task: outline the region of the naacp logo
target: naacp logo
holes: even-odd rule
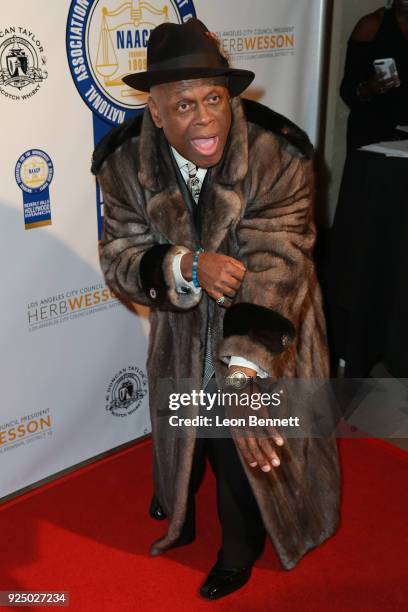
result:
[[[147,380],[143,372],[134,365],[119,371],[112,380],[108,387],[105,398],[106,402],[106,410],[115,416],[122,417],[128,416],[137,410],[140,406],[147,392]]]
[[[36,191],[44,191],[49,185],[53,177],[53,165],[51,160],[47,153],[38,149],[27,151],[21,155],[16,165],[15,174],[16,180],[20,188],[28,193],[32,193]]]
[[[95,115],[104,121],[114,125],[121,123],[137,110],[142,110],[146,104],[147,94],[130,88],[121,81],[128,74],[146,70],[147,46],[151,31],[158,25],[165,22],[182,23],[195,16],[195,10],[191,0],[128,0],[73,0],[70,7],[67,25],[67,54],[72,76],[82,98]]]
[[[45,151],[38,149],[33,149],[27,151],[21,155],[16,164],[15,171],[15,178],[18,185],[22,191],[23,198],[24,218],[25,229],[32,229],[51,225],[51,202],[49,188],[54,172],[53,164],[49,156]]]
[[[44,50],[40,42],[31,31],[22,27],[13,26],[0,31],[0,38],[7,36],[0,44],[0,93],[11,99],[17,100],[30,98],[38,92],[42,83],[49,75],[44,68],[47,60],[43,54]]]

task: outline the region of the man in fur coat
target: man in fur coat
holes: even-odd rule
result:
[[[195,389],[217,390],[227,381],[236,388],[263,377],[321,379],[328,376],[327,353],[320,292],[312,260],[315,232],[312,215],[313,171],[309,145],[298,128],[286,121],[283,129],[280,116],[258,104],[241,100],[239,95],[255,77],[250,71],[231,69],[205,26],[194,18],[182,25],[165,23],[153,30],[148,44],[148,71],[123,78],[128,85],[151,94],[141,123],[137,118],[110,133],[94,152],[93,168],[104,194],[104,230],[100,251],[102,269],[111,288],[123,299],[150,307],[150,333],[147,365],[154,454],[154,487],[160,509],[169,521],[167,534],[152,545],[152,555],[192,542],[195,536],[194,498],[207,456],[217,479],[217,499],[222,538],[218,559],[201,588],[201,595],[209,599],[221,598],[247,583],[253,564],[263,551],[265,534],[269,535],[284,568],[291,569],[307,551],[331,536],[338,523],[339,473],[335,440],[330,437],[285,439],[278,431],[263,439],[254,435],[204,439],[197,436],[193,426],[185,436],[159,435],[159,422],[164,400],[159,391],[160,379],[190,380]],[[191,406],[191,417],[199,411]]]

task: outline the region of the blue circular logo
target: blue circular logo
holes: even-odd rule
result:
[[[47,189],[51,182],[53,177],[54,171],[52,162],[48,154],[41,150],[37,149],[27,151],[21,155],[17,162],[15,169],[15,176],[18,186],[25,192],[30,194],[39,193]]]
[[[68,16],[66,39],[68,61],[74,82],[82,98],[94,114],[103,121],[116,126],[145,108],[148,94],[131,89],[122,81],[123,77],[131,73],[146,71],[147,44],[152,30],[163,22],[182,23],[197,15],[191,0],[132,0],[125,2],[121,0],[72,0]]]

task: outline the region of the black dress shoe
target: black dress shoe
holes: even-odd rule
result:
[[[149,513],[150,517],[156,520],[163,520],[167,518],[165,513],[160,504],[156,496],[156,495],[153,494],[149,509]]]
[[[225,596],[235,591],[245,585],[248,581],[251,575],[252,570],[252,566],[234,569],[222,569],[217,562],[208,575],[199,592],[202,597],[210,600],[214,600]]]

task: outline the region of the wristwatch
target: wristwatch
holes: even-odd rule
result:
[[[240,370],[235,370],[233,373],[226,376],[225,381],[226,386],[231,386],[237,389],[243,389],[251,379],[246,373]]]

